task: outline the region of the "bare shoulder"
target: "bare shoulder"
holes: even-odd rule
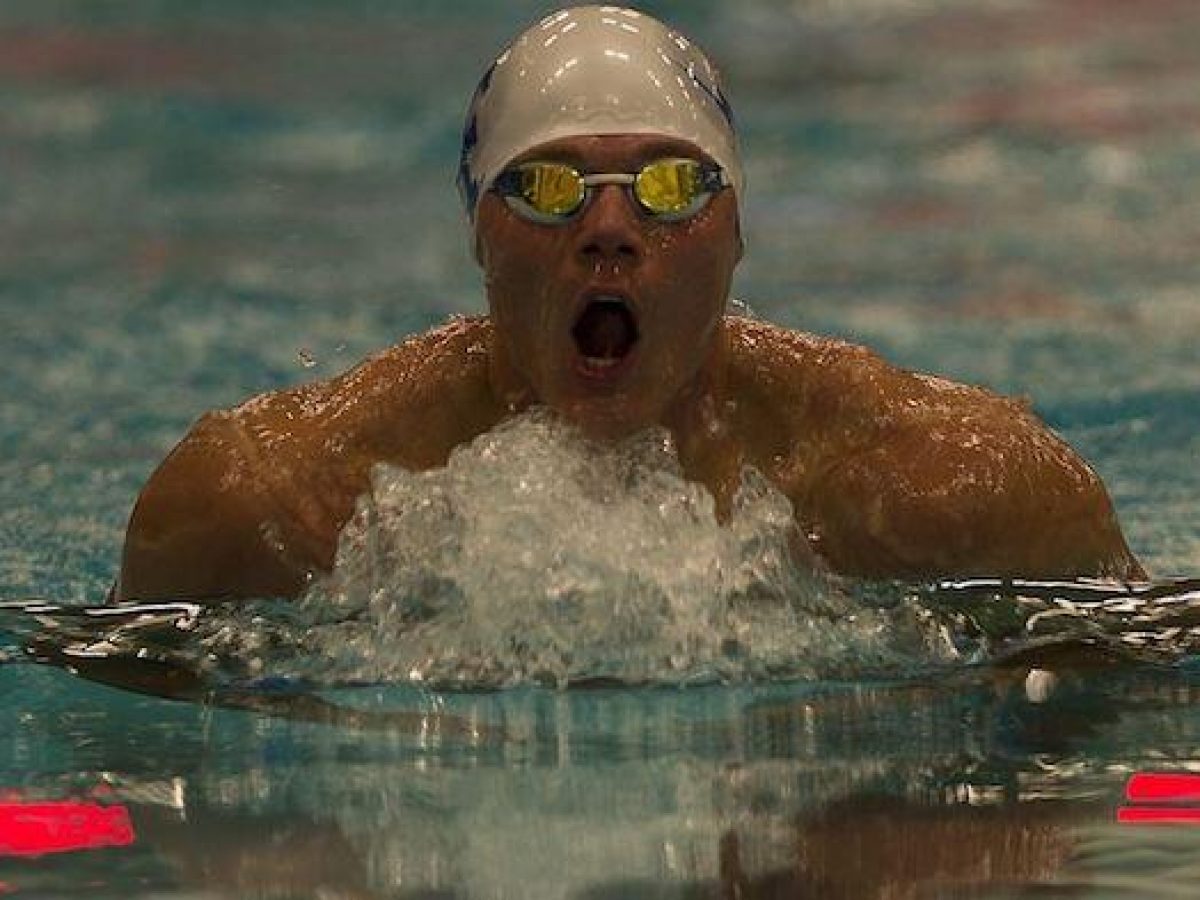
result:
[[[866,348],[760,323],[730,319],[733,369],[741,355],[756,385],[767,388],[777,408],[775,419],[787,422],[792,442],[810,448],[791,496],[820,550],[840,571],[876,577],[928,577],[975,574],[1039,577],[1082,576],[1138,577],[1143,573],[1124,542],[1105,486],[1086,462],[1035,415],[1027,401],[891,365]]]
[[[836,339],[793,330],[762,321],[731,317],[727,319],[733,374],[777,396],[787,396],[793,407],[798,400],[806,429],[827,424],[851,441],[873,440],[886,431],[926,420],[946,418],[946,414],[995,415],[1033,424],[1028,402],[999,395],[986,389],[904,369],[889,362],[868,347]],[[845,433],[849,425],[856,425],[862,430],[855,434]]]
[[[234,408],[208,414],[180,446],[199,440],[218,425],[235,438],[241,456],[262,466],[264,475],[281,496],[295,496],[298,507],[292,512],[303,521],[325,518],[344,519],[349,501],[364,489],[370,468],[381,460],[416,470],[442,464],[449,451],[476,428],[486,427],[492,410],[486,376],[489,324],[482,318],[456,318],[441,327],[411,337],[372,356],[335,377],[256,396]]]
[[[126,598],[298,593],[311,573],[330,567],[338,533],[368,484],[371,467],[383,461],[415,469],[439,465],[455,444],[489,425],[493,410],[487,389],[486,348],[490,326],[483,319],[458,319],[377,354],[335,378],[259,395],[232,409],[209,412],[202,416],[152,475],[136,501],[127,531],[118,594]]]
[[[378,432],[382,426],[393,432],[397,416],[405,418],[418,409],[429,414],[431,398],[478,394],[486,382],[486,356],[491,327],[485,318],[454,318],[443,326],[410,337],[371,356],[350,369],[330,379],[311,382],[285,390],[261,394],[224,413],[246,429],[263,434],[268,440],[325,441],[331,434],[375,450],[374,442],[384,439]]]
[[[308,561],[298,534],[282,531],[273,496],[259,469],[259,453],[225,413],[210,413],[202,416],[153,474],[138,496],[128,525],[116,595],[122,600],[197,599],[236,595],[295,593],[304,580]],[[229,571],[241,571],[235,583],[228,580]]]

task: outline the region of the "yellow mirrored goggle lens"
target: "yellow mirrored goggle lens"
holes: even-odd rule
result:
[[[528,163],[520,166],[497,183],[500,192],[519,197],[533,217],[549,222],[565,219],[577,212],[585,202],[589,188],[607,184],[621,184],[631,188],[634,197],[642,209],[652,215],[667,218],[688,216],[697,210],[700,202],[712,188],[706,186],[704,170],[698,161],[685,158],[665,158],[648,163],[635,174],[603,173],[584,175],[568,164],[548,161]]]
[[[654,161],[641,169],[634,182],[634,193],[641,205],[654,214],[663,215],[682,212],[694,203],[701,190],[700,165],[694,160],[679,159]]]
[[[521,191],[522,199],[538,212],[550,216],[566,216],[574,212],[583,202],[586,189],[583,177],[573,168],[564,164],[548,163],[535,163],[522,168]]]

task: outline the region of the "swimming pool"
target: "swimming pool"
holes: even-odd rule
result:
[[[1185,657],[1165,669],[1100,667],[1041,696],[1036,683],[1018,691],[964,664],[906,676],[878,670],[797,680],[560,690],[442,691],[394,682],[298,694],[289,682],[182,703],[113,689],[46,666],[1,665],[0,791],[7,809],[55,799],[125,811],[100,850],[0,858],[0,882],[30,896],[666,897],[733,896],[934,896],[979,884],[1010,896],[1052,878],[1061,888],[1144,896],[1143,883],[1187,897],[1196,843],[1190,832],[1115,825],[1127,778],[1135,770],[1188,772],[1198,765],[1194,675]],[[141,0],[104,4],[15,0],[0,10],[0,354],[0,598],[99,603],[112,579],[126,515],[139,484],[199,412],[272,387],[334,373],[374,349],[482,303],[451,181],[461,113],[481,66],[540,4],[292,2],[259,8],[224,0],[178,6]],[[865,341],[900,363],[1032,397],[1039,412],[1088,456],[1110,485],[1131,544],[1157,578],[1194,575],[1200,526],[1197,269],[1198,13],[1188,2],[892,0],[646,4],[698,37],[724,65],[748,150],[747,256],[734,290],[764,318]]]

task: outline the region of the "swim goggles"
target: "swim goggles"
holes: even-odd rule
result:
[[[611,184],[624,185],[643,212],[659,221],[680,221],[692,217],[701,210],[713,194],[732,183],[721,166],[686,158],[664,158],[651,161],[634,173],[605,173],[583,174],[569,164],[552,161],[533,161],[520,164],[501,172],[494,181],[491,189],[503,197],[516,213],[529,221],[551,225],[565,223],[583,208],[594,187]]]

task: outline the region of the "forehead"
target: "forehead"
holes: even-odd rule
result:
[[[525,151],[511,161],[510,165],[537,159],[549,159],[566,162],[594,171],[622,171],[635,168],[650,160],[666,156],[681,156],[711,162],[710,157],[693,143],[673,136],[652,134],[607,134],[603,135],[583,135],[560,138],[537,145]]]

